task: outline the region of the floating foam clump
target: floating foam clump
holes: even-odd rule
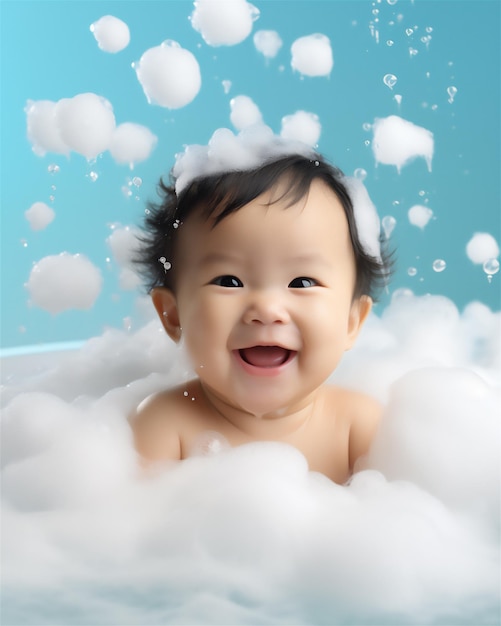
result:
[[[280,136],[286,139],[300,141],[311,146],[316,146],[319,140],[321,132],[321,125],[318,117],[316,114],[304,111],[298,111],[293,114],[282,118]]]
[[[140,233],[139,229],[132,227],[127,226],[123,227],[114,227],[112,233],[106,240],[112,251],[113,256],[121,268],[119,279],[121,289],[128,290],[136,289],[141,283],[141,279],[134,270],[133,259],[138,249],[139,243],[138,237]]]
[[[283,43],[281,37],[276,31],[270,30],[259,30],[254,35],[253,40],[256,50],[268,59],[273,58],[276,56]]]
[[[46,204],[42,202],[35,202],[25,213],[25,217],[29,222],[32,230],[43,230],[54,220],[55,216],[54,210]]]
[[[44,156],[48,151],[66,155],[72,150],[91,160],[109,148],[112,136],[115,129],[115,119],[112,107],[108,100],[93,93],[83,93],[71,98],[64,98],[57,102],[45,101],[28,101],[26,108],[28,137],[33,146],[33,151],[40,156]]]
[[[334,61],[330,41],[326,35],[317,33],[296,39],[291,46],[291,68],[303,75],[315,77],[320,76],[328,76],[332,69]]]
[[[429,207],[420,205],[414,205],[409,209],[408,214],[409,222],[413,225],[418,227],[422,229],[426,226],[433,215],[433,211]]]
[[[201,86],[201,76],[199,64],[194,55],[189,51],[183,48],[176,41],[168,40],[160,45],[149,49],[143,53],[139,62],[132,65],[149,103],[157,104],[170,109],[175,109],[183,107],[190,103],[197,95]]]
[[[381,259],[380,237],[381,229],[380,220],[376,209],[370,198],[367,190],[362,181],[354,177],[344,177],[343,181],[346,187],[353,205],[354,215],[360,242],[365,252],[376,259]]]
[[[33,266],[26,286],[29,292],[33,304],[53,314],[57,314],[70,309],[79,309],[86,310],[92,308],[101,290],[102,284],[102,277],[98,268],[86,257],[80,254],[72,255],[65,252],[58,255],[46,256]]]
[[[388,117],[376,119],[373,125],[373,136],[372,147],[376,162],[384,164],[395,165],[399,172],[403,166],[416,157],[423,157],[426,161],[428,170],[431,171],[432,160],[434,149],[434,142],[433,135],[429,130],[418,126],[398,116],[393,115]]]
[[[258,107],[250,97],[244,95],[240,95],[230,100],[231,115],[230,113],[230,121],[238,131],[250,126],[262,123],[262,114]]]
[[[491,259],[496,259],[499,255],[499,245],[493,236],[488,233],[475,233],[466,246],[466,252],[469,259],[476,264],[482,264]]]
[[[106,52],[112,53],[116,53],[127,47],[130,41],[130,33],[127,24],[118,18],[111,15],[107,15],[102,17],[91,25],[90,29],[96,40],[100,49]]]
[[[135,164],[146,160],[150,155],[157,143],[157,137],[146,127],[138,124],[130,123],[123,123],[116,128],[112,136],[109,149],[113,158],[117,163],[124,164],[128,164],[132,168]]]
[[[56,114],[62,139],[70,149],[84,156],[88,159],[92,159],[108,149],[115,126],[115,119],[112,107],[108,100],[93,93],[83,93],[69,99],[63,99],[58,102],[56,108]]]
[[[194,4],[195,8],[190,18],[193,28],[200,33],[207,44],[213,46],[230,46],[240,43],[248,37],[252,30],[253,22],[258,19],[260,13],[257,8],[245,0],[196,0]]]

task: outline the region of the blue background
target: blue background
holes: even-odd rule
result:
[[[277,57],[267,62],[254,46],[251,36],[238,46],[213,48],[206,44],[188,21],[194,5],[189,0],[43,1],[4,0],[1,4],[1,285],[1,342],[4,347],[83,339],[102,333],[106,327],[122,327],[124,318],[131,318],[133,330],[142,323],[134,304],[138,294],[119,290],[118,271],[106,242],[112,223],[139,224],[147,200],[155,197],[156,181],[172,167],[175,154],[191,143],[206,143],[217,126],[231,127],[229,100],[242,93],[254,99],[268,125],[279,133],[281,118],[301,109],[318,114],[323,127],[318,149],[350,175],[357,167],[367,170],[366,185],[381,217],[392,214],[397,220],[391,243],[397,250],[397,271],[390,289],[374,310],[381,312],[395,289],[406,287],[418,294],[444,294],[461,307],[477,299],[498,310],[500,303],[499,274],[489,283],[482,267],[471,264],[464,247],[475,231],[491,232],[499,242],[500,63],[499,44],[500,4],[495,0],[425,0],[386,2],[323,0],[254,0],[261,13],[253,28],[278,30],[284,44]],[[112,102],[117,124],[128,121],[146,125],[160,140],[150,159],[131,170],[116,164],[107,152],[91,164],[78,154],[35,156],[26,135],[25,105],[28,100],[56,100],[86,92],[95,92]],[[102,269],[105,286],[91,311],[70,311],[54,316],[28,304],[29,295],[24,286],[33,264],[45,256],[65,251],[84,254]],[[131,64],[147,50],[171,38],[196,55],[202,71],[202,89],[192,104],[174,111],[148,104]],[[435,133],[435,152],[431,174],[422,158],[411,162],[398,174],[394,166],[376,165],[369,143],[373,135],[362,126],[394,113]],[[329,78],[302,78],[290,68],[290,46],[297,37],[321,31],[331,39],[335,65]],[[128,23],[132,43],[118,55],[101,52],[88,26],[105,14],[113,14]],[[23,213],[36,201],[44,201],[56,210],[56,219],[44,231],[32,232]],[[409,224],[407,212],[411,205],[428,203],[435,216],[423,231]],[[121,189],[133,175],[144,181],[129,199]],[[385,74],[394,73],[399,79],[392,92],[382,81]],[[431,270],[434,259],[445,259],[448,268],[440,274]],[[453,84],[458,91],[453,103],[448,102],[447,88]],[[60,165],[59,174],[47,173],[50,164]],[[225,95],[222,80],[231,80],[231,91]],[[371,25],[379,30],[379,43],[371,32]],[[88,175],[93,170],[100,175],[94,183]],[[409,266],[418,269],[416,276],[407,275]],[[427,45],[420,40],[429,33],[432,37]],[[392,96],[402,94],[400,107]],[[409,46],[419,51],[411,58]]]

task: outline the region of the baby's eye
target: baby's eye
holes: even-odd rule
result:
[[[315,279],[307,277],[297,277],[290,282],[288,286],[290,288],[307,288],[319,285]]]
[[[222,287],[231,288],[240,288],[244,286],[241,280],[235,276],[229,275],[224,275],[216,278],[212,281],[211,280],[211,284],[217,285]]]

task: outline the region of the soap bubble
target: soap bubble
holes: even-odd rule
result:
[[[387,240],[389,238],[395,227],[397,222],[395,218],[391,215],[387,215],[382,218],[382,223],[383,231]]]
[[[435,272],[439,273],[445,270],[446,268],[446,262],[442,259],[437,259],[433,261],[432,267]]]
[[[485,273],[489,276],[495,275],[499,271],[500,265],[499,261],[495,258],[494,258],[486,260],[483,264],[483,269]]]
[[[383,77],[383,81],[385,85],[391,89],[394,87],[398,80],[396,76],[392,74],[387,74]]]

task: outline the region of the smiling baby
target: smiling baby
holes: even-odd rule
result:
[[[373,399],[361,393],[325,384],[346,350],[350,349],[370,311],[375,292],[388,275],[388,264],[376,247],[362,244],[349,180],[317,154],[278,153],[247,169],[203,173],[176,187],[175,168],[169,185],[160,182],[161,203],[149,206],[138,263],[146,276],[153,303],[167,333],[176,343],[182,339],[196,376],[187,384],[156,393],[142,402],[131,419],[136,448],[145,465],[187,458],[194,443],[206,430],[220,433],[232,447],[254,441],[277,441],[289,444],[303,453],[311,470],[320,472],[341,485],[351,476],[356,460],[367,452],[378,425],[382,407]]]

